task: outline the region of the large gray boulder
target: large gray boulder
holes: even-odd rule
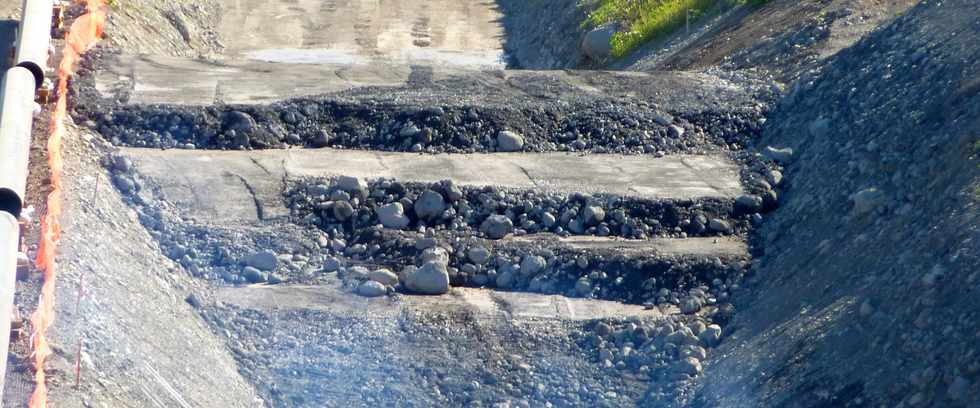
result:
[[[414,204],[414,209],[416,214],[420,219],[427,220],[433,219],[441,215],[446,210],[446,204],[442,195],[432,190],[425,190]]]
[[[491,215],[481,224],[480,231],[484,233],[489,239],[501,239],[513,232],[514,225],[512,221],[507,217],[503,215]]]
[[[612,47],[611,42],[614,35],[618,30],[618,24],[614,23],[607,23],[592,30],[586,34],[581,44],[581,49],[582,53],[591,58],[597,60],[606,59],[612,55]]]
[[[364,195],[368,187],[366,182],[357,177],[347,176],[339,176],[336,180],[336,185],[340,190],[345,191],[351,194],[360,194]]]
[[[499,132],[497,139],[498,150],[505,152],[513,152],[520,151],[523,149],[525,142],[523,136],[513,131],[506,130]]]
[[[278,266],[279,262],[275,254],[269,251],[262,251],[260,252],[254,253],[248,256],[244,260],[244,264],[262,271],[274,271]]]
[[[547,262],[543,257],[534,255],[527,255],[522,260],[520,267],[521,274],[527,277],[535,276],[545,269]]]
[[[449,277],[446,265],[439,262],[427,262],[422,267],[410,272],[405,276],[404,285],[408,290],[416,293],[428,295],[439,295],[448,293],[449,289]]]

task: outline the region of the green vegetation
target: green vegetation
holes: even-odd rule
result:
[[[613,57],[620,58],[626,56],[636,48],[646,42],[666,35],[686,24],[689,18],[693,21],[702,16],[720,3],[737,4],[762,5],[769,0],[599,0],[598,6],[589,16],[583,27],[595,27],[612,22],[621,22],[625,28],[614,35],[611,41]]]

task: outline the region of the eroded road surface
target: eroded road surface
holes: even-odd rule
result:
[[[730,317],[729,290],[737,286],[750,259],[744,237],[753,217],[770,205],[764,187],[779,180],[736,151],[760,124],[759,81],[692,73],[632,74],[604,72],[506,70],[504,15],[487,1],[224,1],[219,33],[225,54],[211,59],[104,53],[94,59],[101,69],[82,78],[76,118],[121,148],[107,165],[114,181],[162,252],[208,288],[193,302],[267,406],[609,406],[656,405],[682,396]]]

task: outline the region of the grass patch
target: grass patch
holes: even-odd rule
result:
[[[722,3],[731,5],[738,4],[748,4],[754,6],[765,4],[769,0],[600,0],[596,9],[590,13],[583,27],[595,27],[612,22],[618,22],[624,24],[624,29],[614,35],[611,41],[613,57],[622,58],[644,43],[666,35],[686,24],[689,18],[694,21]]]

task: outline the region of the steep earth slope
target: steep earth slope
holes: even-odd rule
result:
[[[978,139],[980,135],[980,62],[980,21],[973,1],[923,2],[899,19],[836,56],[812,76],[800,80],[768,120],[764,143],[793,148],[796,154],[788,168],[782,207],[760,232],[765,255],[757,259],[754,283],[733,326],[734,330],[716,361],[708,364],[699,403],[703,406],[977,406],[980,302],[976,295],[980,249],[978,230]]]

